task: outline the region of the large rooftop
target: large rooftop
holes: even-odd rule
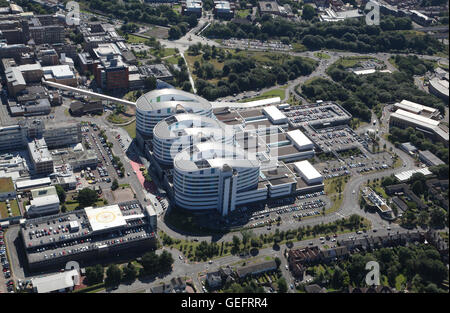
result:
[[[211,109],[211,104],[205,99],[194,94],[179,90],[175,89],[169,89],[157,89],[149,92],[145,94],[138,98],[136,102],[136,106],[138,110],[144,111],[165,110],[174,110],[180,105],[189,111],[188,109],[191,108],[203,109],[204,110]]]

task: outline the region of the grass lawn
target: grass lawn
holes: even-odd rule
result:
[[[130,137],[134,139],[136,136],[136,123],[134,120],[133,122],[125,126],[122,126],[122,128],[123,128],[127,131],[130,136]]]
[[[173,56],[169,56],[171,57],[165,59],[165,61],[170,63],[171,64],[178,64],[178,61],[181,57],[174,55]]]
[[[315,52],[314,55],[315,56],[320,59],[329,59],[331,58],[328,54],[320,52]]]
[[[131,117],[126,117],[121,114],[117,114],[111,113],[107,118],[108,121],[115,124],[120,124],[125,123],[131,119]]]
[[[236,12],[236,16],[242,18],[246,18],[250,13],[251,15],[250,9],[244,9],[242,10],[237,10]]]
[[[294,53],[295,52],[302,52],[307,51],[307,49],[303,44],[297,43],[293,43],[292,45]]]
[[[341,178],[342,179],[342,183],[341,190],[343,194],[343,192],[345,188],[346,183],[344,178],[343,177],[339,177],[337,178],[327,179],[326,178],[324,182],[325,186],[324,188],[325,192],[329,198],[333,200],[335,196],[335,200],[332,205],[329,209],[325,210],[325,214],[328,214],[337,211],[340,207],[343,201],[343,196],[342,194],[340,198],[339,196],[338,189],[338,182]]]
[[[148,39],[131,34],[128,34],[128,36],[127,43],[134,44],[142,43],[146,43],[148,40]]]
[[[17,200],[14,199],[9,201],[10,206],[12,215],[13,217],[15,216],[19,216],[20,214],[19,206],[18,205]],[[1,203],[0,201],[0,217],[3,218],[8,218],[9,216],[6,202],[2,201]]]
[[[282,99],[284,99],[285,95],[285,91],[286,87],[282,87],[284,88],[279,88],[268,91],[256,97],[252,98],[244,99],[237,102],[246,102],[260,100],[268,98],[279,97]]]
[[[354,57],[343,57],[341,58],[332,65],[333,66],[338,66],[339,64],[343,66],[345,68],[350,68],[356,66],[360,61],[374,59],[373,57],[365,56],[356,56]]]

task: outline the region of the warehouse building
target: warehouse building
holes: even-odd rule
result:
[[[430,166],[434,166],[446,164],[444,162],[428,150],[422,151],[419,150],[419,159],[427,165]]]
[[[426,135],[442,142],[446,145],[448,145],[449,137],[448,128],[441,127],[440,122],[430,118],[400,109],[399,109],[390,115],[389,125],[392,126],[403,128],[411,127],[422,132]]]

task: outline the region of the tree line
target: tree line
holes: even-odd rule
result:
[[[271,39],[278,39],[286,43],[302,43],[308,50],[331,49],[336,49],[357,52],[406,52],[423,53],[431,55],[439,51],[443,51],[444,47],[438,40],[429,36],[406,31],[412,30],[412,23],[409,17],[396,18],[391,16],[382,16],[380,25],[366,25],[364,18],[356,19],[350,19],[335,23],[302,21],[298,24],[279,17],[274,18],[264,14],[261,18],[257,18],[250,24],[233,21],[226,24],[222,23],[214,23],[204,31],[204,35],[210,38],[217,38],[226,39],[233,38],[247,38],[265,41]]]

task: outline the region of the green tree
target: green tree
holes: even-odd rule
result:
[[[80,191],[79,191],[77,199],[80,204],[80,207],[84,208],[85,207],[92,206],[98,200],[98,196],[97,192],[89,188],[85,188]]]
[[[87,284],[90,285],[98,284],[103,282],[104,274],[104,270],[102,265],[98,264],[92,267],[87,267],[86,270],[86,274]]]
[[[59,185],[55,185],[55,186],[60,203],[64,203],[66,199],[66,193],[62,186],[58,184]]]
[[[279,257],[276,257],[275,260],[277,268],[279,268],[281,264],[281,261]]]
[[[167,272],[171,271],[174,260],[172,256],[172,254],[165,250],[164,250],[160,256],[159,257],[159,268],[160,268],[162,272]]]
[[[119,185],[117,179],[114,179],[111,185],[111,190],[113,190],[113,191],[119,188]]]
[[[182,33],[179,27],[177,26],[172,26],[169,31],[169,39],[175,40],[180,38],[182,35]]]
[[[307,4],[308,5],[304,5],[302,13],[302,18],[305,20],[311,20],[313,19],[315,15],[315,11],[313,7],[312,6]]]
[[[153,76],[148,76],[144,81],[144,87],[146,91],[150,91],[156,89],[157,83],[157,81],[155,77]]]
[[[115,264],[113,264],[109,266],[106,272],[105,285],[110,286],[115,286],[119,285],[122,279],[122,270]]]
[[[286,281],[283,277],[280,277],[277,281],[278,288],[278,292],[281,293],[286,293],[288,289]]]

